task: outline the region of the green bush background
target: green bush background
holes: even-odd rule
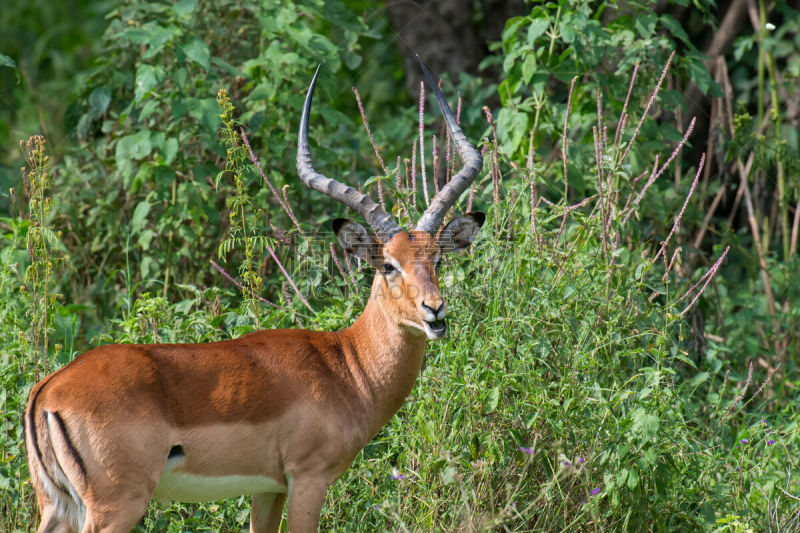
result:
[[[448,339],[430,344],[422,374],[409,400],[330,491],[323,511],[323,530],[360,531],[792,531],[800,519],[798,468],[798,204],[800,193],[797,115],[800,15],[785,2],[752,2],[756,19],[748,20],[719,65],[699,51],[730,8],[711,2],[558,2],[534,3],[510,21],[484,63],[486,77],[443,75],[446,95],[461,91],[464,130],[485,152],[484,169],[474,187],[474,206],[490,216],[472,253],[448,260],[441,282],[451,315]],[[324,172],[376,194],[379,181],[400,222],[407,224],[424,209],[423,193],[406,188],[408,159],[418,132],[418,103],[405,91],[403,65],[381,6],[364,1],[223,2],[19,2],[0,12],[0,140],[0,340],[1,344],[0,530],[23,531],[33,527],[37,511],[27,473],[20,416],[34,382],[90,347],[107,342],[195,342],[236,337],[258,327],[346,328],[364,306],[372,273],[337,253],[335,263],[327,222],[346,210],[298,184],[294,174],[294,139],[305,90],[316,65],[324,62],[311,130],[313,156]],[[153,504],[139,526],[144,531],[241,530],[249,520],[249,497],[201,505]],[[302,226],[296,227],[239,144],[227,142],[239,131],[220,122],[219,90],[225,88],[266,176],[293,209]],[[429,99],[425,116],[428,180],[447,173],[442,125]],[[687,129],[691,83],[708,98],[693,135],[637,204],[645,181],[678,148]],[[349,87],[358,87],[386,169],[381,170]],[[312,309],[295,293],[266,248],[273,249]],[[675,55],[647,117],[638,125],[673,50]],[[210,263],[215,261],[245,284],[241,293]],[[42,133],[47,148],[35,143],[20,147],[18,141]],[[438,167],[431,167],[433,134],[439,142]],[[229,214],[244,207],[244,222]]]

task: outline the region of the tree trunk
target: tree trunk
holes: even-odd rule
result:
[[[385,3],[389,19],[397,35],[398,48],[404,58],[407,76],[407,85],[413,94],[417,92],[422,75],[416,63],[415,54],[419,54],[435,74],[450,73],[454,75],[464,72],[476,75],[480,63],[488,53],[488,42],[500,39],[507,18],[525,11],[524,0],[481,0],[478,4],[472,0],[433,0],[423,1],[401,0],[390,0]]]

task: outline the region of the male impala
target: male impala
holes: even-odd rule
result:
[[[112,345],[96,347],[38,383],[31,392],[25,418],[28,461],[42,519],[38,531],[128,532],[141,519],[151,498],[199,503],[252,493],[250,532],[277,531],[287,495],[289,532],[315,532],[327,487],[350,466],[355,456],[400,407],[413,387],[421,366],[427,338],[436,340],[446,335],[445,305],[438,286],[437,267],[441,254],[469,247],[485,218],[481,212],[456,218],[434,237],[447,211],[474,179],[481,166],[481,156],[465,138],[443,96],[423,65],[465,166],[439,193],[411,232],[402,229],[381,206],[354,189],[313,170],[308,143],[309,112],[319,68],[312,81],[305,102],[298,135],[297,171],[302,182],[355,210],[371,225],[377,240],[359,223],[339,218],[332,225],[344,250],[371,263],[377,269],[364,313],[343,331],[269,330],[252,333],[235,340],[203,344]]]

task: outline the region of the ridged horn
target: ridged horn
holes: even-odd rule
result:
[[[417,223],[416,229],[435,234],[449,209],[474,180],[482,167],[482,156],[468,140],[458,124],[456,119],[443,94],[434,81],[431,74],[419,56],[416,55],[425,76],[435,95],[446,122],[449,130],[464,164],[462,168],[440,191],[433,199],[427,209]]]
[[[365,194],[359,192],[354,188],[316,172],[313,167],[308,140],[308,133],[309,115],[315,87],[319,72],[322,65],[320,64],[317,69],[309,87],[303,110],[298,134],[297,157],[296,162],[298,177],[309,187],[329,196],[335,200],[351,208],[363,217],[375,232],[379,240],[384,243],[402,229],[386,211],[377,203],[373,201]]]

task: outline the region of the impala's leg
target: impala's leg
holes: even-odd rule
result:
[[[158,464],[153,457],[144,457],[138,462],[127,456],[118,456],[118,460],[108,472],[95,475],[93,484],[83,497],[87,510],[86,519],[82,533],[128,533],[133,529],[145,513],[157,485],[166,457],[164,452],[164,460]],[[145,470],[148,466],[152,469],[149,473]]]
[[[100,504],[87,508],[87,516],[82,533],[128,533],[134,528],[145,513],[150,496],[146,498],[138,498],[120,501],[105,501]]]
[[[329,477],[296,477],[291,484],[288,507],[288,533],[316,533],[318,525],[320,512],[328,487],[332,481]]]
[[[75,531],[69,524],[69,523],[58,516],[54,509],[51,508],[41,511],[42,519],[36,533],[74,533]]]
[[[286,494],[278,493],[262,493],[252,495],[252,500],[250,524],[250,533],[277,533],[281,521],[283,506],[286,499]]]
[[[55,504],[47,493],[36,486],[37,500],[40,512],[40,524],[36,531],[39,533],[74,533],[76,531],[70,523],[68,517],[61,516],[56,508]]]

